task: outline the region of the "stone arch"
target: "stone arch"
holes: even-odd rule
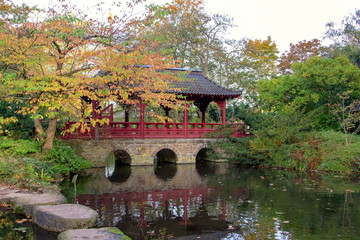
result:
[[[210,161],[208,154],[212,149],[208,148],[210,147],[204,146],[198,150],[196,156],[195,155],[195,160],[196,162],[203,161]]]
[[[205,143],[200,143],[202,144],[198,144],[193,152],[193,156],[195,159],[196,161],[197,156],[202,149],[209,149],[208,145]]]
[[[120,149],[116,149],[118,150],[114,150],[113,152],[115,159],[115,164],[116,166],[121,165],[131,165],[131,161],[132,159],[130,155],[127,151]]]
[[[162,145],[164,146],[159,146],[155,148],[152,152],[151,156],[152,156],[155,160],[158,156],[159,158],[158,153],[162,151],[166,156],[170,158],[169,160],[165,160],[165,162],[167,162],[176,163],[178,159],[179,155],[177,154],[178,152],[176,149],[171,146],[167,145]],[[164,159],[159,159],[157,159],[161,161],[162,160],[164,161]],[[166,151],[163,151],[164,149]]]
[[[176,154],[173,150],[167,148],[163,148],[165,149],[162,149],[156,153],[156,157],[155,157],[158,162],[165,162],[172,163],[176,163],[178,158]]]
[[[124,182],[130,177],[131,173],[131,166],[130,168],[132,158],[128,152],[122,149],[118,149],[112,151],[107,158],[106,163],[105,172],[105,176],[112,182]]]

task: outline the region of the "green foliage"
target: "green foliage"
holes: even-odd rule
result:
[[[241,139],[230,138],[231,132],[225,129],[221,129],[224,138],[220,139],[211,146],[215,151],[215,157],[219,158],[226,159],[233,163],[289,168],[299,170],[309,170],[342,171],[347,172],[360,170],[360,136],[354,136],[352,142],[347,145],[344,142],[344,134],[339,132],[331,131],[324,131],[320,132],[314,131],[314,118],[318,115],[318,111],[313,111],[305,114],[297,112],[280,112],[276,114],[254,113],[245,110],[244,105],[239,112],[248,112],[247,119],[261,119],[252,130],[252,136]],[[262,115],[258,118],[255,118],[256,115]]]
[[[272,118],[274,114],[272,113],[267,113],[265,114],[261,112],[257,111],[248,104],[243,102],[233,102],[232,104],[228,104],[227,111],[227,119],[229,119],[229,122],[237,122],[240,120],[244,122],[246,126],[250,126],[252,131],[259,129],[261,129],[262,125],[263,125],[265,120],[269,118]]]
[[[71,173],[75,173],[80,171],[83,169],[88,168],[92,166],[92,164],[76,154],[74,150],[70,146],[66,145],[62,142],[58,141],[54,147],[45,155],[44,159],[48,161],[54,165],[53,169],[51,169],[51,173],[54,174],[68,175]]]
[[[251,151],[261,155],[265,158],[263,164],[278,166],[277,161],[286,161],[287,156],[289,156],[289,151],[286,146],[296,143],[303,138],[304,133],[310,131],[312,127],[312,120],[314,113],[305,114],[299,113],[279,113],[275,115],[267,115],[267,118],[262,121],[262,123],[256,131],[254,131],[254,139],[250,143],[250,147]],[[285,167],[291,167],[290,165]]]
[[[0,136],[3,135],[10,136],[14,138],[18,138],[27,139],[33,136],[34,130],[34,123],[32,119],[31,120],[30,115],[26,115],[20,114],[18,112],[22,106],[23,108],[24,106],[25,105],[19,103],[13,102],[0,101],[0,108],[1,116],[5,118],[13,118],[17,120],[6,124],[0,128],[3,130],[3,133],[0,132]]]
[[[0,170],[1,182],[7,183],[15,186],[28,188],[33,184],[41,184],[46,185],[51,183],[69,175],[80,171],[85,168],[91,167],[91,164],[77,155],[74,150],[62,142],[58,141],[52,150],[45,153],[41,153],[41,143],[37,141],[8,139],[4,137],[0,139]]]
[[[323,140],[320,146],[319,145],[319,150],[322,156],[322,161],[317,170],[338,171],[360,171],[360,136],[354,136],[353,140],[351,144],[347,146],[344,143],[344,134],[339,132],[329,131],[320,132],[320,136]]]
[[[336,171],[348,172],[353,171],[360,171],[360,137],[356,136],[354,141],[348,146],[344,145],[343,142],[344,134],[333,131],[325,131],[321,132],[310,132],[305,134],[295,142],[281,145],[276,151],[269,152],[270,156],[263,164],[277,167],[290,168],[298,170],[313,170]],[[269,148],[265,143],[264,145],[269,149]],[[258,144],[255,148],[259,148]]]
[[[9,184],[23,188],[29,188],[33,184],[40,184],[47,185],[55,179],[48,173],[48,169],[52,167],[49,163],[33,158],[29,158],[23,157],[25,158],[5,158],[1,159],[0,164],[1,167],[0,174],[2,177],[2,181]]]
[[[336,120],[330,113],[329,106],[340,102],[339,96],[345,92],[351,93],[348,99],[350,102],[360,97],[360,70],[356,67],[345,57],[339,57],[335,59],[329,59],[316,57],[312,57],[304,62],[294,64],[293,67],[294,74],[268,80],[261,80],[259,83],[259,91],[263,104],[264,109],[271,111],[283,111],[287,112],[302,111],[306,113],[315,110],[319,111],[316,120],[326,120],[326,122],[322,121],[319,125],[320,129],[335,129],[339,126]]]
[[[232,138],[228,137],[211,144],[209,147],[215,151],[209,152],[211,158],[218,159],[225,159],[232,163],[246,165],[259,165],[263,161],[265,157],[262,153],[258,152],[253,152],[250,148],[250,141],[252,141],[253,137],[241,138]]]
[[[0,153],[13,156],[22,156],[20,155],[39,153],[40,151],[40,143],[36,141],[26,140],[21,140],[23,139],[17,140],[11,139],[3,137],[0,140]]]

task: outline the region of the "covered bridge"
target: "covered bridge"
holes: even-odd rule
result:
[[[92,118],[108,118],[108,124],[101,126],[90,126],[88,132],[83,133],[79,132],[75,132],[64,135],[62,138],[70,140],[97,140],[92,142],[102,142],[102,150],[109,152],[115,152],[117,156],[122,156],[122,163],[134,165],[152,165],[154,157],[159,156],[159,152],[165,149],[170,150],[167,155],[170,162],[183,163],[194,163],[202,150],[207,148],[208,143],[212,141],[208,134],[214,132],[222,126],[229,125],[233,130],[232,136],[241,138],[248,136],[244,128],[244,123],[235,123],[227,124],[226,119],[226,100],[241,97],[241,92],[228,89],[221,86],[205,76],[202,71],[177,68],[166,69],[166,71],[185,72],[184,80],[177,82],[173,84],[177,90],[176,93],[185,97],[184,101],[193,103],[198,109],[200,113],[200,117],[193,122],[189,116],[189,108],[185,108],[181,113],[177,113],[177,121],[166,121],[162,122],[148,121],[149,117],[149,111],[147,104],[139,100],[137,106],[123,106],[121,116],[122,120],[117,120],[114,114],[114,104],[110,104],[102,107],[98,101],[89,101],[92,105]],[[221,112],[221,118],[219,122],[206,122],[206,110],[211,102],[215,103],[219,108]],[[82,148],[82,155],[86,158],[91,158],[95,161],[103,161],[100,159],[106,158],[106,154],[95,154],[96,148],[88,142]],[[164,116],[170,117],[171,109],[164,107],[163,112]],[[65,128],[69,128],[76,122],[68,122]],[[100,162],[97,166],[103,166]],[[137,118],[134,118],[134,113]]]

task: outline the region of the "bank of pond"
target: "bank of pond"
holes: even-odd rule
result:
[[[61,184],[62,191],[69,203],[80,203],[97,211],[99,215],[96,227],[117,227],[134,240],[141,239],[257,239],[356,239],[360,232],[358,226],[360,222],[360,176],[356,174],[348,174],[312,172],[236,167],[223,163],[200,162],[196,164],[179,165],[163,163],[153,166],[136,166],[131,167],[124,165],[113,167],[88,169]],[[56,234],[41,229],[27,221],[23,223],[7,212],[1,211],[1,218],[10,217],[8,227],[3,223],[0,238],[10,239],[6,236],[17,236],[17,239],[56,239]]]

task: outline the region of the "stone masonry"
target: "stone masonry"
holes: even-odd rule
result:
[[[94,140],[68,140],[69,143],[74,146],[79,154],[83,157],[93,162],[96,167],[106,167],[106,160],[109,155],[115,151],[120,150],[124,151],[129,154],[131,160],[130,164],[134,166],[139,165],[153,165],[156,154],[163,149],[168,149],[172,151],[176,154],[176,163],[179,164],[195,163],[197,154],[203,149],[208,147],[209,143],[216,140],[212,139],[111,139],[107,140],[99,140],[95,142]]]

